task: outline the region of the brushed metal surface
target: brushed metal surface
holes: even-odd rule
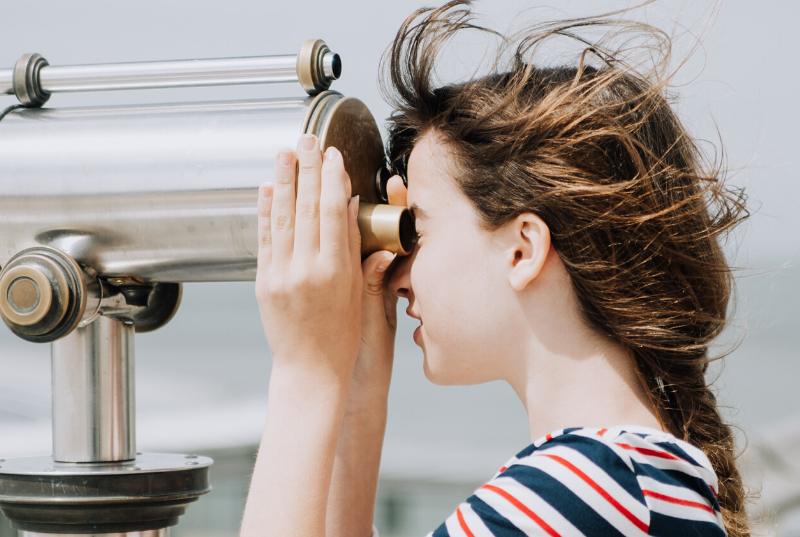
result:
[[[345,164],[353,179],[371,185],[383,153],[379,133],[372,117],[360,101],[327,91],[316,98],[73,109],[13,109],[0,122],[0,267],[19,251],[41,244],[56,247],[103,276],[135,276],[144,282],[231,281],[254,280],[257,250],[256,237],[256,205],[258,185],[273,179],[276,153],[280,147],[293,146],[305,130],[317,101],[334,102],[325,112],[346,115],[362,110],[348,121],[338,120],[335,125],[347,124],[347,130],[330,137],[345,154]],[[331,121],[316,121],[309,130],[323,137]],[[360,192],[364,201],[370,201],[369,192]]]
[[[52,343],[53,413],[53,457],[55,461],[69,463],[130,461],[136,458],[135,417],[134,333],[134,327],[102,315],[87,326],[77,328],[69,335]]]

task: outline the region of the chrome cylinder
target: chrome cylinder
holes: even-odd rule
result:
[[[39,75],[42,90],[48,93],[188,87],[294,82],[298,81],[296,55],[257,57],[124,63],[99,65],[47,66],[42,68]]]
[[[169,537],[169,528],[165,528],[158,530],[136,531],[131,531],[123,533],[82,533],[80,537]],[[64,533],[41,533],[33,531],[19,531],[19,537],[64,537]]]
[[[303,132],[319,135],[323,147],[334,146],[342,151],[354,191],[366,203],[377,203],[376,172],[385,162],[379,129],[364,103],[329,91],[314,98],[148,106],[12,110],[0,122],[0,266],[4,267],[17,252],[36,246],[51,246],[66,253],[83,266],[90,267],[101,277],[131,277],[144,282],[251,281],[255,278],[257,251],[256,206],[258,185],[273,180],[276,154],[280,147],[294,146]]]
[[[53,457],[56,462],[80,463],[85,462],[111,462],[131,460],[136,457],[135,424],[134,342],[134,327],[101,315],[87,326],[78,328],[66,337],[52,343],[53,411]]]

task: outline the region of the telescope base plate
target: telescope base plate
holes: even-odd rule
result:
[[[52,457],[28,457],[0,460],[0,509],[16,529],[33,532],[78,534],[117,533],[163,529],[175,525],[191,503],[211,490],[209,483],[209,468],[213,462],[211,458],[194,455],[144,453],[130,461],[111,463],[56,463]]]

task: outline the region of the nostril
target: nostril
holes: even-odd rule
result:
[[[401,296],[403,296],[407,295],[409,291],[408,290],[407,288],[398,288],[397,290],[397,294]]]

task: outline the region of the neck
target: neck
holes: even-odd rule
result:
[[[584,349],[573,348],[569,353],[556,353],[540,350],[526,362],[525,372],[510,383],[526,408],[531,434],[531,440],[535,440],[553,431],[569,427],[590,427],[607,428],[619,425],[638,425],[658,429],[663,428],[627,354],[620,344],[609,342],[599,345],[584,339]]]
[[[583,319],[566,272],[560,264],[554,262],[540,283],[531,287],[529,300],[520,300],[525,321],[514,349],[517,359],[512,361],[512,368],[505,377],[525,406],[528,415],[532,441],[556,430],[571,427],[590,427],[607,428],[620,425],[638,425],[663,430],[655,410],[638,376],[631,358],[621,344],[592,328]]]

